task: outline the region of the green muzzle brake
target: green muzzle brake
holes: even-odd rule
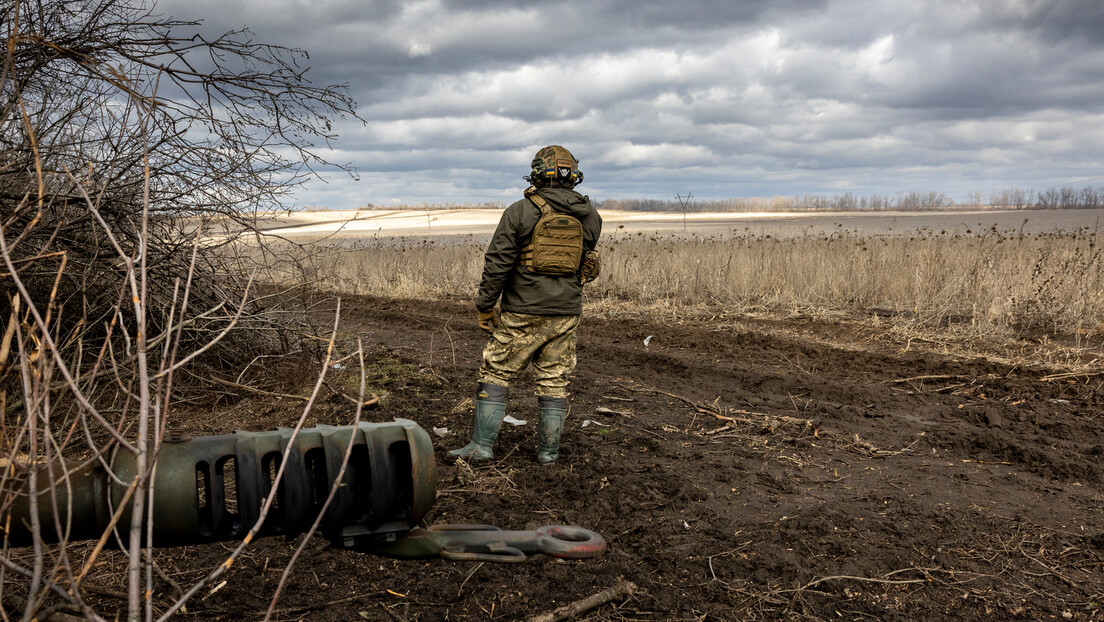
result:
[[[340,427],[321,425],[296,432],[291,429],[200,437],[170,436],[157,449],[151,490],[152,534],[150,545],[157,547],[183,546],[242,539],[259,520],[267,497],[274,496],[257,535],[293,537],[306,533],[325,507],[319,529],[334,547],[393,557],[516,562],[535,552],[573,560],[603,554],[607,544],[599,534],[574,526],[551,526],[532,531],[504,531],[485,525],[439,525],[419,528],[436,499],[436,469],[431,437],[413,421],[399,419],[389,423],[369,423]],[[9,477],[6,495],[13,499],[1,524],[9,525],[6,538],[11,546],[30,545],[36,536],[30,518],[33,506],[39,522],[37,537],[44,542],[65,542],[100,538],[110,524],[136,474],[134,453],[117,450],[110,460],[23,467],[34,474],[37,493],[32,505],[27,478]],[[128,500],[115,527],[121,535],[128,530],[132,517]],[[351,442],[352,446],[342,479],[329,504],[325,505]]]

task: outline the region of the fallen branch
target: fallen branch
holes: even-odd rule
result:
[[[219,378],[210,374],[209,379],[219,384],[247,391],[266,396],[271,397],[291,399],[301,401],[309,401],[308,397],[297,395],[271,392],[247,385]]]
[[[1068,372],[1048,375],[1043,377],[1042,380],[1048,382],[1078,377],[1083,377],[1087,378],[1104,374],[1104,370],[1099,371]]]
[[[603,398],[604,399],[615,401],[631,402],[635,402],[635,398],[628,398],[608,395],[604,395]]]
[[[626,384],[622,387],[630,391],[662,395],[685,402],[700,413],[710,415],[719,420],[737,423],[742,423],[754,425],[764,425],[773,433],[778,422],[787,423],[797,423],[809,428],[813,426],[813,420],[781,415],[773,415],[766,413],[748,411],[743,409],[727,412],[735,412],[745,416],[735,416],[723,414],[722,410],[713,405],[705,405],[680,395],[657,389]],[[763,421],[756,420],[751,417],[764,417]]]
[[[872,444],[861,439],[857,433],[854,433],[852,441],[853,445],[861,448],[872,455],[878,454],[879,452],[878,448]]]
[[[557,622],[569,619],[580,613],[593,609],[617,599],[629,596],[636,592],[637,586],[631,582],[621,580],[613,587],[547,613],[528,618],[526,622]]]
[[[882,584],[894,585],[917,584],[928,582],[926,579],[913,579],[897,580],[845,575],[836,575],[832,576],[828,576],[815,579],[806,584],[802,589],[807,589],[828,581],[845,580]]]
[[[943,374],[939,375],[923,375],[905,378],[895,379],[883,381],[883,384],[897,384],[910,382],[918,380],[925,380],[946,379],[963,377],[958,375],[948,375]]]
[[[877,450],[877,455],[875,456],[880,458],[885,457],[901,455],[910,451],[912,447],[916,445],[922,438],[926,436],[926,432],[921,432],[917,438],[911,443],[902,449],[900,450]]]
[[[332,392],[330,394],[340,397],[355,406],[370,407],[378,406],[381,400],[379,396],[374,394],[370,399],[363,400],[353,397],[342,391],[332,386],[328,382],[324,382],[323,386]]]

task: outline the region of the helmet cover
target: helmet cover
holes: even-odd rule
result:
[[[564,147],[557,145],[550,145],[538,151],[531,164],[533,180],[542,180],[551,184],[560,185],[571,187],[581,182],[583,177],[582,173],[578,168],[578,160]]]

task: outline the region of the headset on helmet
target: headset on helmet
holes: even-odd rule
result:
[[[578,160],[564,147],[557,145],[550,145],[538,151],[531,164],[532,172],[524,179],[538,186],[562,186],[570,188],[582,182],[583,174],[578,168]]]

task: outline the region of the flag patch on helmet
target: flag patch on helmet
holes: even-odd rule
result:
[[[578,169],[578,160],[566,149],[557,145],[552,145],[539,150],[532,162],[532,168],[533,174],[549,180],[558,179],[565,183],[577,184],[582,180],[582,174]]]

